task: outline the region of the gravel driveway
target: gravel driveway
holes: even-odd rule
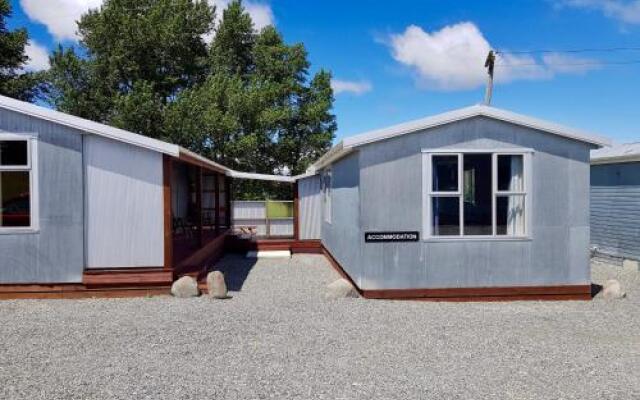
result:
[[[0,301],[0,399],[339,399],[640,399],[640,281],[636,272],[622,276],[629,297],[623,301],[561,302],[460,303],[399,302],[350,299],[331,301],[323,299],[324,287],[337,277],[321,256],[301,255],[289,260],[261,260],[254,266],[239,257],[226,257],[220,264],[225,268],[235,266],[245,272],[230,285],[237,289],[231,300],[217,301],[201,298],[183,300],[163,297],[137,299]],[[601,282],[609,276],[619,274],[620,268],[594,265],[594,281]]]

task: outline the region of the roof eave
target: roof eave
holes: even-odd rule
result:
[[[31,116],[71,128],[77,130],[83,134],[89,133],[104,137],[150,150],[177,157],[179,154],[179,146],[110,126],[43,107],[10,98],[4,96],[0,96],[0,107],[13,112]]]

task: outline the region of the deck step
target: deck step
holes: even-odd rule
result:
[[[291,258],[291,250],[259,250],[257,251],[251,251],[247,252],[246,257],[249,258]]]
[[[173,274],[171,270],[158,269],[120,270],[108,269],[110,270],[84,270],[82,283],[88,288],[95,288],[118,287],[122,288],[139,287],[147,287],[170,286],[173,280]]]

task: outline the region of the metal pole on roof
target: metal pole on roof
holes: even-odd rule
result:
[[[493,87],[494,69],[495,61],[495,55],[493,51],[494,50],[490,50],[488,54],[484,65],[487,70],[488,74],[488,78],[485,95],[484,104],[488,106],[491,104],[492,95]]]

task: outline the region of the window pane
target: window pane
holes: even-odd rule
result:
[[[498,155],[497,164],[498,162],[498,191],[524,191],[523,174],[523,155]]]
[[[463,186],[464,208],[464,235],[492,235],[492,158],[491,154],[465,154],[463,159],[464,161]]]
[[[0,165],[5,166],[26,166],[28,162],[27,153],[27,141],[23,140],[7,140],[5,141],[0,141]]]
[[[432,231],[434,236],[439,236],[460,235],[459,222],[460,221],[459,210],[459,197],[432,197]]]
[[[511,196],[498,196],[496,205],[497,211],[497,235],[518,236],[523,236],[525,233],[525,196],[521,195],[513,195]]]
[[[458,189],[458,155],[445,155],[447,156],[434,155],[432,158],[432,190],[435,192],[456,192]]]
[[[0,173],[0,227],[26,227],[30,226],[30,202],[29,171],[4,171]]]

